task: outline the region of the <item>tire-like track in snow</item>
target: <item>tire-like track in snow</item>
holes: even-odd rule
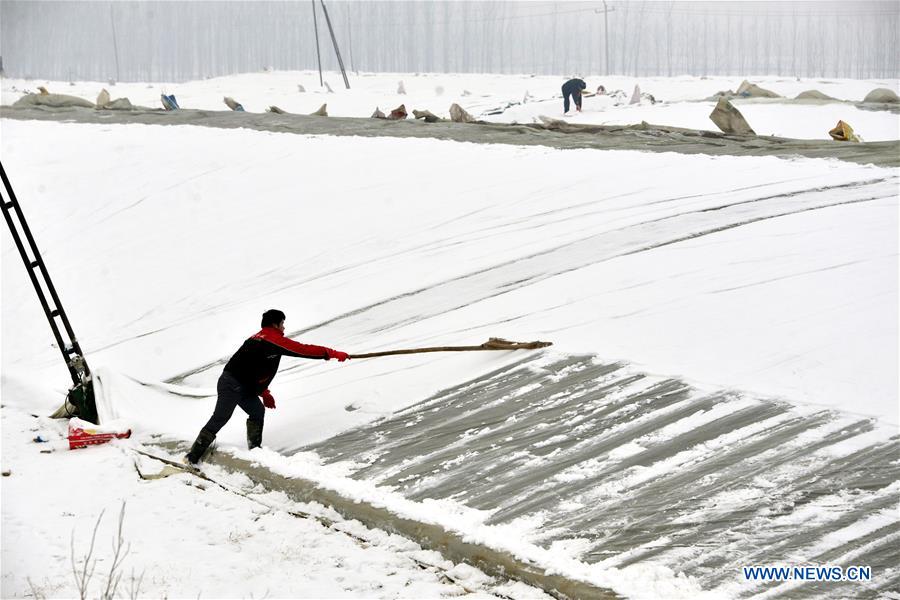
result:
[[[808,189],[789,193],[769,194],[761,190],[736,190],[732,192],[671,202],[641,221],[598,232],[586,229],[585,236],[555,247],[444,281],[434,285],[395,296],[289,334],[293,336],[307,335],[326,325],[339,321],[348,329],[364,334],[375,334],[399,328],[414,322],[442,315],[559,275],[625,256],[767,220],[854,203],[873,203],[889,201],[896,196],[898,177],[889,177]],[[169,378],[168,383],[180,383],[190,376],[224,365],[226,357]],[[523,225],[539,229],[556,215],[546,215]],[[304,368],[302,363],[284,367],[282,373]],[[446,243],[459,243],[458,238]]]

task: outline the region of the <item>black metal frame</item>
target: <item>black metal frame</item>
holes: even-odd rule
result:
[[[0,172],[7,197],[0,196],[3,214],[46,316],[75,386],[83,385],[89,382],[91,373],[64,309],[63,308],[44,262],[41,256],[1,161]],[[51,305],[37,275],[38,270],[41,276],[52,301]],[[57,321],[61,322],[68,339],[67,344]],[[22,233],[21,235],[13,218],[14,213]],[[29,245],[27,250],[23,242],[22,234]]]

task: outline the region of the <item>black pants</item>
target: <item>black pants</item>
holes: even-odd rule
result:
[[[574,101],[575,105],[580,109],[582,105],[582,98],[580,92],[564,92],[564,112],[568,112],[570,108],[570,102],[569,97],[571,96]]]
[[[247,414],[250,420],[256,422],[262,427],[264,420],[265,409],[260,399],[253,391],[249,390],[236,379],[228,371],[224,371],[217,382],[217,391],[218,395],[216,405],[212,416],[204,427],[208,431],[214,435],[227,423],[233,414],[236,406],[240,406]]]

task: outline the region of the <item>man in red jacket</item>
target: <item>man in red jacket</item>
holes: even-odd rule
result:
[[[281,356],[328,360],[333,358],[341,362],[349,358],[347,353],[321,346],[302,344],[284,336],[285,313],[273,309],[263,313],[260,331],[245,341],[227,363],[217,383],[218,399],[212,416],[202,429],[185,458],[191,464],[197,463],[215,439],[216,435],[232,416],[236,406],[240,406],[248,415],[247,425],[247,440],[249,449],[261,446],[265,408],[275,409],[275,401],[268,388],[277,371]]]

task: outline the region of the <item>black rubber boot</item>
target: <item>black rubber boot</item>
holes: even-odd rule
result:
[[[197,464],[204,456],[216,437],[214,434],[205,429],[202,428],[186,457],[187,461],[191,464]]]
[[[247,435],[248,449],[259,448],[262,444],[263,424],[248,419],[246,423],[247,429]]]

